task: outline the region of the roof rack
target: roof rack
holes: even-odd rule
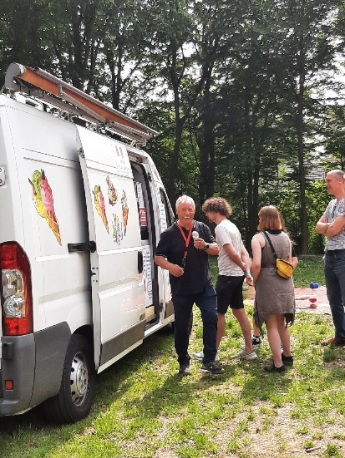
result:
[[[70,113],[75,116],[81,117],[92,123],[101,124],[101,126],[107,130],[130,140],[138,144],[145,145],[146,141],[159,133],[154,130],[129,117],[69,84],[39,68],[30,68],[17,63],[11,63],[8,68],[5,77],[5,88],[13,92],[23,92],[46,101],[62,110]]]

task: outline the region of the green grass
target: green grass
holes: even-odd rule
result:
[[[311,282],[317,283],[320,285],[325,285],[325,281],[323,267],[323,256],[300,256],[299,261],[297,268],[294,273],[294,279],[295,287],[309,287]]]
[[[322,348],[319,341],[332,334],[331,317],[301,312],[297,314],[295,323],[291,328],[295,365],[284,374],[265,374],[262,369],[270,356],[267,339],[259,351],[259,359],[255,361],[232,361],[229,357],[241,348],[242,340],[237,322],[229,316],[227,334],[222,343],[221,358],[225,373],[219,376],[204,376],[199,370],[200,363],[192,362],[192,376],[183,378],[177,375],[177,363],[171,334],[167,331],[149,337],[143,345],[99,376],[94,406],[88,418],[74,425],[56,426],[47,424],[36,409],[20,416],[0,419],[0,455],[7,458],[56,457],[76,458],[89,457],[187,458],[222,457],[304,457],[307,450],[314,449],[306,456],[317,457],[345,457],[345,436],[343,427],[345,410],[345,354],[343,349]],[[317,280],[322,285],[322,277],[316,277],[320,261],[312,259],[300,264],[301,276],[297,281],[304,285]],[[191,341],[191,351],[201,350],[202,330],[199,313],[196,309]],[[248,306],[248,313],[252,315],[252,308]]]

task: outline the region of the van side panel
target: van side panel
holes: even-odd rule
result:
[[[29,186],[27,207],[29,215],[25,217],[31,220],[32,238],[33,248],[37,268],[43,273],[41,279],[36,278],[37,306],[43,309],[45,319],[40,327],[36,322],[35,331],[67,320],[73,331],[86,323],[90,323],[91,315],[90,269],[89,254],[85,252],[69,253],[68,244],[88,242],[85,205],[80,194],[82,188],[81,175],[78,165],[70,161],[61,160],[57,163],[52,163],[49,157],[38,160],[37,153],[25,150],[24,166],[28,177],[44,173],[45,179],[52,191],[54,217],[42,217],[38,212],[31,185],[27,179],[24,184]],[[88,309],[90,314],[85,314]]]

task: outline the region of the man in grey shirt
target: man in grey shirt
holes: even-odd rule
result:
[[[324,213],[316,225],[316,232],[327,237],[325,252],[324,270],[327,290],[327,294],[331,310],[335,332],[335,336],[323,341],[321,345],[345,346],[345,315],[344,311],[345,299],[345,195],[345,176],[343,170],[332,170],[326,174],[325,183],[328,193],[336,198],[330,201]]]

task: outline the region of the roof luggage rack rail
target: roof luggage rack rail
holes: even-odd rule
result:
[[[5,77],[5,89],[14,92],[22,92],[46,102],[51,105],[61,110],[95,125],[100,129],[106,130],[132,142],[136,145],[145,145],[147,140],[158,134],[156,131],[148,127],[107,105],[69,84],[39,68],[30,68],[17,63],[11,63],[8,68]]]

